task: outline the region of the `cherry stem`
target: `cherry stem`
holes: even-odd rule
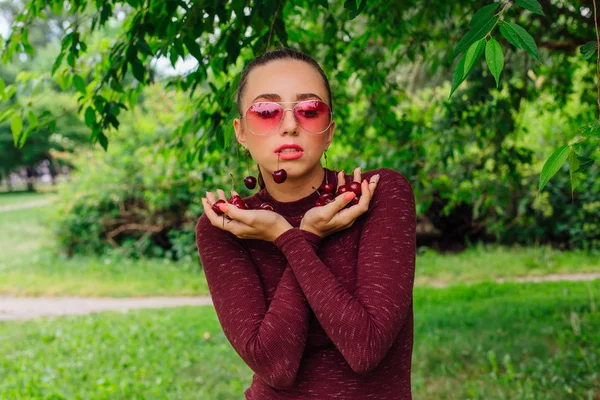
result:
[[[231,176],[232,180],[232,192],[234,189],[234,178],[232,174],[230,173],[228,174]]]

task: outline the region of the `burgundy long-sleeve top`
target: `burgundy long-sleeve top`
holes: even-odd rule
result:
[[[261,202],[268,201],[293,227],[282,234],[273,242],[240,238],[212,224],[204,213],[196,225],[197,246],[215,309],[224,333],[234,349],[254,373],[251,385],[244,393],[247,400],[308,399],[353,399],[401,400],[411,399],[411,361],[413,345],[413,289],[416,249],[416,217],[414,195],[410,183],[402,174],[387,168],[362,173],[363,178],[369,180],[372,175],[379,173],[380,179],[367,211],[358,218],[351,227],[322,238],[310,232],[299,229],[302,217],[315,203],[319,196],[317,192],[293,202],[278,202],[264,189],[243,200],[252,208],[257,208]],[[324,179],[337,184],[337,173],[326,168]],[[346,174],[346,183],[353,181],[353,176]]]

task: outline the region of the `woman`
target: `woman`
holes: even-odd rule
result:
[[[225,216],[212,209],[217,200],[211,191],[202,199],[205,211],[196,227],[198,249],[216,312],[225,335],[237,353],[254,372],[251,386],[244,393],[247,399],[411,399],[410,373],[413,342],[413,318],[412,295],[415,264],[416,219],[413,189],[404,176],[393,170],[382,168],[362,174],[358,168],[351,177],[322,167],[320,157],[332,142],[335,124],[332,120],[330,87],[327,78],[317,63],[305,54],[284,48],[268,52],[249,63],[241,76],[237,99],[240,116],[234,123],[237,141],[249,151],[259,167],[264,186],[257,194],[243,199],[247,210],[228,203],[218,206]],[[360,199],[351,204],[356,194],[350,191],[321,206],[315,205],[322,194],[317,189],[326,183],[349,184],[353,181],[361,183]],[[301,150],[293,155],[277,152],[285,144]],[[286,179],[277,184],[274,172],[285,170]],[[274,210],[259,209],[262,203],[271,203]],[[219,199],[227,200],[223,190],[217,189]]]

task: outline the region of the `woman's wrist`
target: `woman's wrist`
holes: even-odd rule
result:
[[[271,241],[272,242],[273,242],[288,230],[293,228],[284,218],[283,220],[279,225],[274,231],[274,235]]]
[[[301,224],[299,227],[299,229],[309,232],[319,237],[319,238],[323,238],[322,237],[320,234],[309,227]]]

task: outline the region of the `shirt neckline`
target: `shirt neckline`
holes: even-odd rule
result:
[[[314,207],[316,202],[320,195],[316,190],[309,195],[295,201],[289,202],[281,202],[274,199],[265,187],[257,193],[257,197],[264,202],[268,202],[273,205],[274,211],[281,215],[289,217],[302,217],[310,209]],[[324,168],[325,172],[322,183],[329,182],[333,182],[337,188],[337,173],[327,168]]]

